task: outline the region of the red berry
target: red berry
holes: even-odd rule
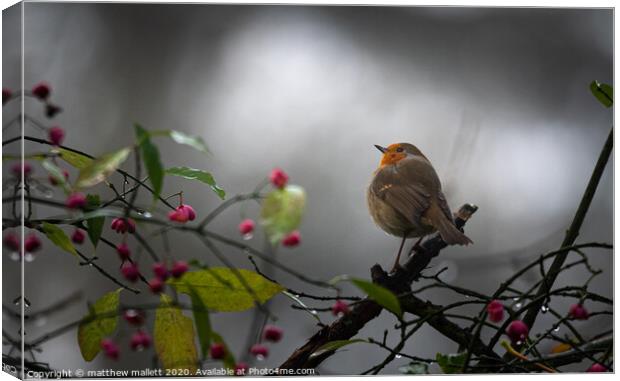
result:
[[[78,192],[70,195],[68,197],[66,201],[66,205],[68,208],[75,209],[80,209],[85,207],[86,205],[86,196],[83,194]]]
[[[184,273],[188,271],[189,267],[186,261],[175,261],[171,270],[172,271],[170,271],[173,277],[177,278],[181,277]]]
[[[149,335],[145,332],[140,330],[135,333],[132,336],[130,340],[130,346],[132,350],[141,350],[145,348],[148,348],[151,344],[151,339]]]
[[[61,145],[64,138],[65,134],[64,130],[60,127],[58,126],[54,126],[49,129],[48,133],[48,137],[50,141],[52,144],[57,146]]]
[[[23,171],[26,178],[28,178],[32,172],[33,170],[31,165],[27,162],[23,162],[23,164],[21,163],[17,163],[12,166],[11,170],[15,177],[17,177],[21,179],[22,171],[22,165],[23,167]]]
[[[502,303],[498,300],[492,300],[487,306],[487,312],[489,320],[493,322],[499,322],[503,320],[504,314],[504,308]]]
[[[139,271],[138,267],[134,263],[128,262],[127,262],[121,267],[121,271],[124,277],[128,280],[132,282],[135,282],[139,277]]]
[[[143,324],[145,320],[145,315],[143,311],[142,310],[132,309],[127,309],[124,314],[124,319],[129,323],[138,326]]]
[[[125,261],[126,260],[130,258],[131,252],[127,244],[126,243],[122,243],[116,247],[116,250],[121,260]]]
[[[24,246],[26,252],[33,253],[39,250],[41,246],[41,242],[39,238],[34,234],[31,234],[25,239]]]
[[[603,365],[599,363],[595,363],[587,369],[587,372],[606,372],[608,371],[606,367]]]
[[[341,300],[337,300],[332,307],[332,311],[333,315],[338,316],[340,316],[348,313],[349,311],[349,307],[347,303]]]
[[[159,278],[154,278],[150,280],[148,284],[150,289],[153,293],[158,294],[162,292],[164,288],[164,284],[162,280]]]
[[[524,343],[529,333],[529,329],[527,325],[523,321],[519,320],[515,320],[510,323],[506,330],[507,335],[510,339],[513,344],[519,345]]]
[[[225,346],[221,343],[213,343],[210,348],[210,354],[212,358],[217,360],[219,359],[223,359],[226,355],[226,350]]]
[[[234,370],[234,374],[237,376],[243,376],[247,374],[249,369],[249,365],[247,363],[243,362],[240,362],[236,364]]]
[[[115,218],[114,220],[113,218],[111,225],[111,229],[117,232],[118,233],[124,233],[128,232],[130,233],[134,233],[136,228],[135,222],[130,218]]]
[[[154,263],[152,268],[154,273],[156,277],[163,281],[164,281],[168,278],[170,274],[164,263],[159,262],[161,263]]]
[[[7,88],[3,88],[2,91],[2,103],[3,105],[7,103],[10,99],[12,96],[12,92],[11,90]]]
[[[59,184],[59,183],[56,178],[51,175],[49,175],[48,178],[51,185],[56,186]],[[68,181],[69,177],[69,174],[67,170],[62,170],[65,181]]]
[[[3,243],[4,247],[8,249],[16,252],[19,251],[20,246],[20,242],[19,237],[14,233],[10,232],[4,236]]]
[[[285,187],[288,181],[288,176],[283,170],[279,168],[274,168],[271,172],[269,177],[272,184],[277,188],[281,189]]]
[[[81,229],[77,228],[76,228],[71,238],[73,242],[77,244],[81,244],[84,242],[85,238],[85,234]]]
[[[283,330],[280,328],[276,326],[272,325],[266,325],[264,328],[263,332],[263,336],[265,340],[273,342],[277,342],[280,341],[283,335]]]
[[[249,234],[253,232],[255,226],[255,222],[251,219],[245,219],[239,224],[238,229],[239,227],[239,231],[242,235],[246,235]]]
[[[119,355],[119,349],[116,343],[110,339],[106,338],[101,341],[101,347],[103,350],[106,356],[110,358],[115,360],[118,359]]]
[[[299,231],[295,230],[283,238],[282,241],[283,246],[292,247],[299,245],[301,241],[301,236]]]
[[[269,351],[267,347],[263,345],[259,344],[255,344],[250,348],[250,352],[253,356],[257,357],[266,358],[268,355]]]
[[[44,100],[48,98],[51,91],[50,85],[45,82],[41,82],[37,84],[32,88],[32,94],[36,97],[40,99]]]
[[[581,320],[587,320],[589,316],[589,313],[582,304],[574,304],[570,306],[569,311],[569,315],[572,319]]]
[[[196,218],[196,214],[194,209],[189,205],[185,204],[181,205],[174,210],[169,212],[168,216],[171,221],[176,222],[184,223],[188,221],[192,221]]]

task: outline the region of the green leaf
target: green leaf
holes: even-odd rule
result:
[[[412,361],[407,365],[399,368],[398,371],[403,374],[429,374],[428,367],[429,369],[429,364],[419,361]]]
[[[269,238],[270,242],[275,245],[281,241],[283,237],[297,228],[301,222],[305,206],[306,195],[302,187],[294,185],[289,185],[284,188],[271,191],[264,200],[262,206],[260,222]]]
[[[88,231],[89,238],[94,246],[96,247],[98,243],[100,237],[102,233],[105,222],[105,216],[98,216],[86,220],[86,224]],[[89,211],[93,211],[97,210],[100,205],[100,199],[99,195],[93,194],[88,194],[86,197],[87,204],[85,208]]]
[[[331,352],[348,345],[361,342],[367,342],[366,340],[358,339],[351,340],[338,340],[329,342],[320,347],[310,355],[310,359],[321,355],[327,352]]]
[[[81,170],[91,165],[93,161],[93,159],[84,155],[62,148],[55,148],[59,153],[61,158],[69,164],[78,169]]]
[[[376,302],[399,317],[402,317],[402,312],[399,300],[391,291],[381,286],[366,280],[356,278],[352,278],[351,282]]]
[[[281,285],[272,282],[253,271],[242,269],[237,269],[237,274],[232,269],[225,267],[213,267],[208,269],[186,272],[181,278],[168,280],[168,284],[172,285],[178,292],[190,295],[193,289],[204,305],[210,310],[225,312],[234,312],[243,311],[254,307],[255,303],[254,295],[258,302],[262,304],[284,289]],[[242,283],[237,275],[241,277],[249,287],[253,290],[253,294],[249,293]]]
[[[182,132],[174,130],[158,130],[156,131],[151,131],[149,136],[165,136],[169,137],[177,143],[180,144],[189,146],[203,153],[208,154],[209,150],[201,137],[188,135]]]
[[[202,359],[205,359],[208,355],[211,342],[211,338],[212,332],[208,310],[194,289],[190,285],[189,290],[189,294],[192,304],[192,309],[196,328],[201,349]]]
[[[57,183],[60,187],[61,186],[66,193],[70,193],[70,188],[67,183],[64,174],[61,169],[49,160],[42,161],[42,165],[44,168]]]
[[[111,335],[117,329],[118,321],[119,293],[123,290],[120,288],[117,290],[107,293],[95,302],[89,313],[80,323],[78,329],[78,342],[81,353],[85,361],[91,362],[96,356],[100,350],[101,340]]]
[[[210,187],[221,199],[225,199],[225,191],[220,187],[216,184],[215,180],[212,175],[208,172],[197,169],[186,167],[173,167],[164,171],[168,174],[182,177],[187,179],[200,181],[210,186]]]
[[[610,85],[606,84],[602,84],[595,80],[590,83],[590,89],[592,93],[604,106],[610,108],[613,104],[613,89]]]
[[[230,369],[234,369],[236,364],[236,362],[233,354],[223,339],[221,335],[220,335],[214,331],[212,331],[211,336],[212,341],[215,343],[222,343],[225,349],[225,356],[223,360],[223,363],[226,368]]]
[[[453,354],[448,354],[446,355],[439,353],[436,354],[436,360],[438,364],[442,370],[445,374],[451,374],[460,373],[465,363],[466,358],[466,354],[464,351],[463,353]]]
[[[42,229],[44,233],[51,242],[58,247],[76,256],[78,255],[73,245],[70,240],[67,236],[62,229],[55,225],[47,222],[42,222]]]
[[[149,137],[148,131],[143,128],[139,125],[135,124],[136,137],[137,137],[150,182],[152,184],[154,192],[153,196],[156,200],[159,196],[163,187],[164,173],[160,158],[159,152],[156,146],[151,141]]]
[[[197,352],[194,341],[194,327],[191,319],[185,316],[179,308],[173,304],[169,295],[161,294],[161,302],[155,313],[154,332],[154,346],[159,359],[164,369],[169,370],[189,370],[191,374],[195,374],[198,366],[198,359]]]
[[[76,188],[84,188],[91,187],[103,181],[119,167],[127,158],[130,152],[130,148],[127,147],[110,153],[105,154],[91,162],[89,165],[80,170],[76,183]]]

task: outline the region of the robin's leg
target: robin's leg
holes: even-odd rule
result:
[[[392,271],[393,272],[400,268],[401,267],[399,261],[400,263],[400,258],[402,250],[404,246],[404,244],[407,238],[407,237],[406,233],[401,242],[399,249]]]

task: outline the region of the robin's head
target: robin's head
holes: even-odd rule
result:
[[[386,148],[378,145],[375,145],[376,148],[383,153],[383,155],[380,164],[381,167],[388,165],[392,165],[397,163],[402,160],[408,157],[415,156],[425,157],[418,148],[411,144],[407,143],[396,143],[390,145]]]

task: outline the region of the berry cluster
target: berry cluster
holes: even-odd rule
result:
[[[135,309],[129,309],[125,311],[123,316],[126,322],[133,327],[136,327],[136,331],[130,336],[129,347],[135,351],[141,351],[151,346],[152,342],[151,336],[145,331],[143,326],[146,318],[144,311]],[[106,338],[101,341],[101,347],[106,357],[116,360],[119,358],[120,352],[119,346],[115,341],[110,338]]]

